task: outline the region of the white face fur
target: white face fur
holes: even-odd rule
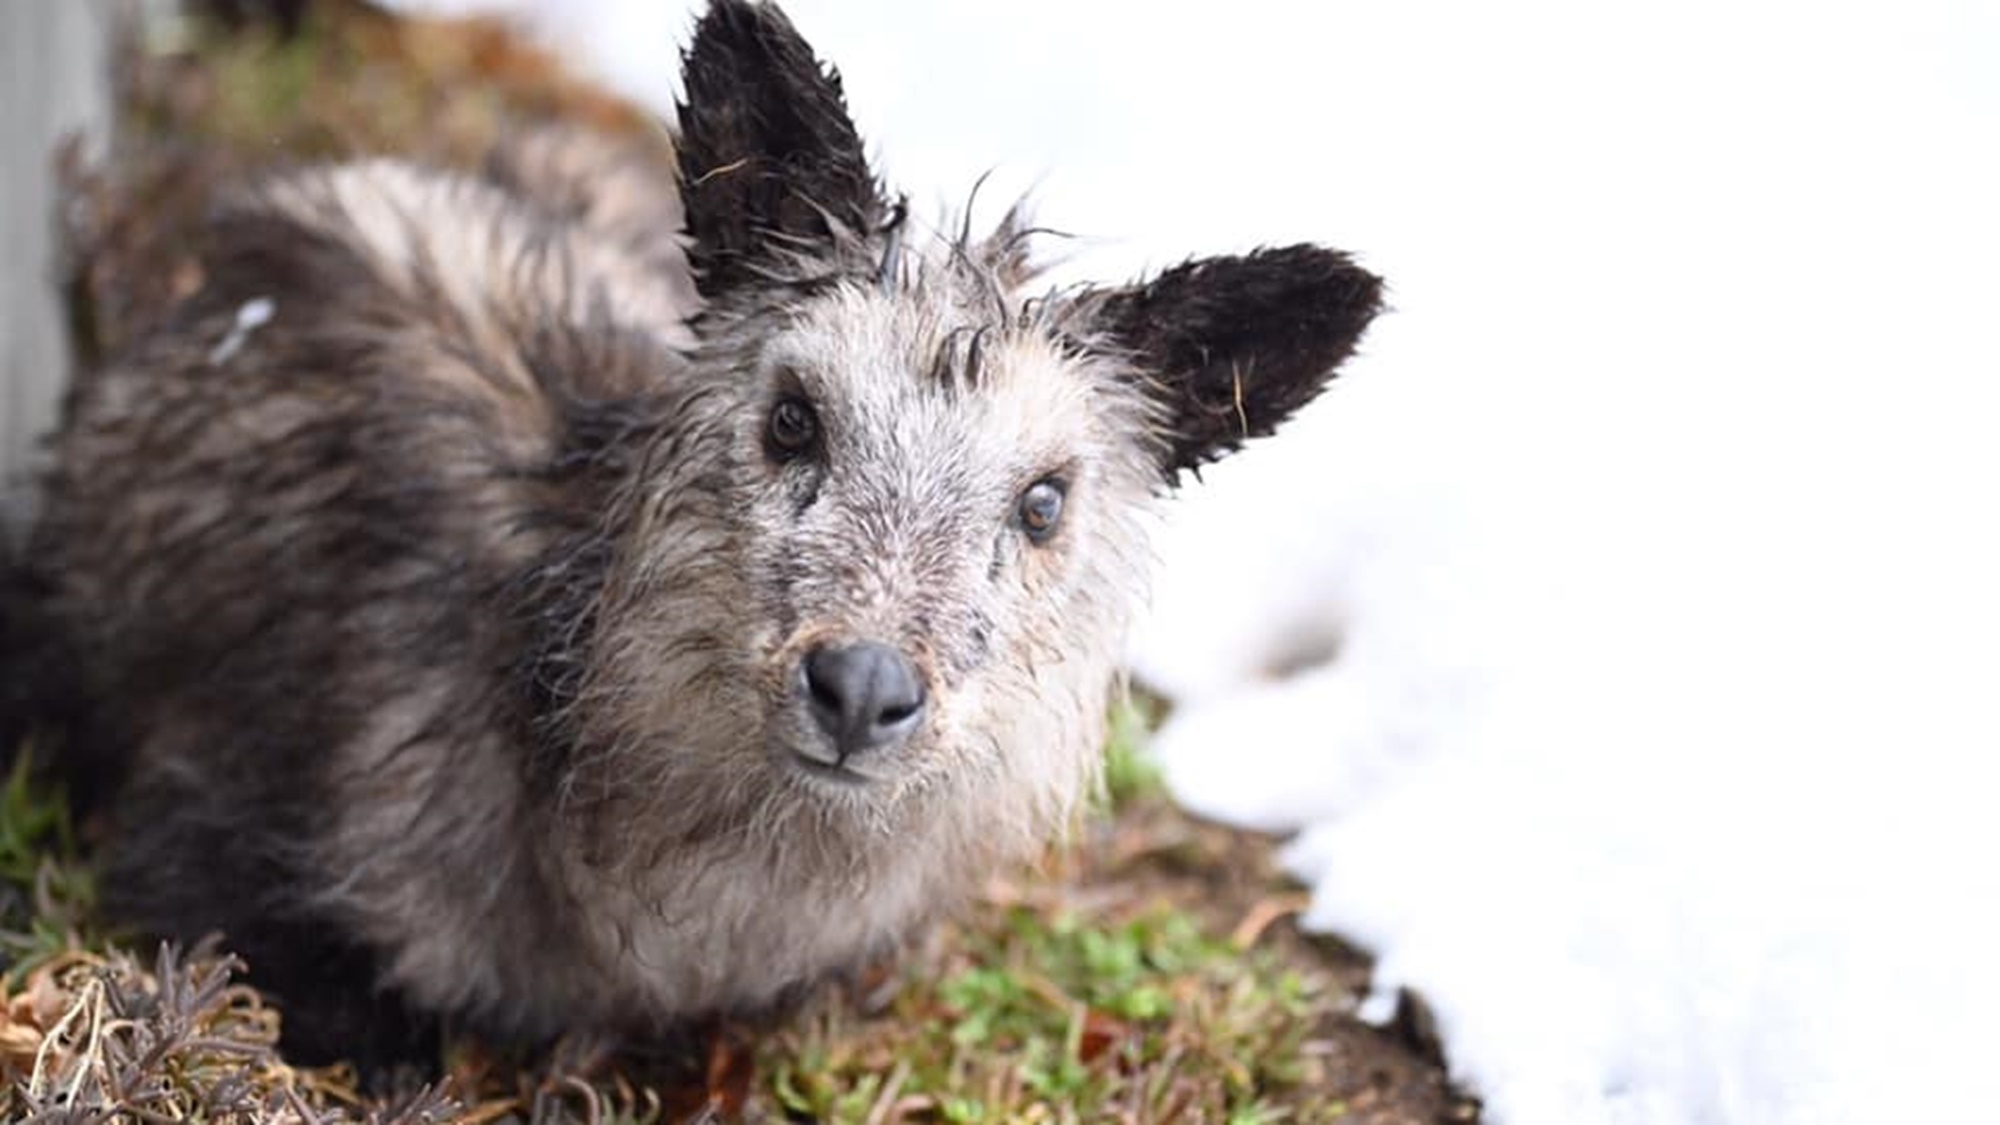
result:
[[[1115,364],[1065,346],[1042,319],[1012,317],[998,326],[972,316],[971,289],[941,273],[909,287],[837,283],[787,306],[782,316],[716,317],[695,369],[689,427],[715,439],[677,442],[647,486],[649,516],[630,538],[629,576],[608,590],[596,694],[608,702],[651,701],[637,710],[608,706],[605,739],[635,752],[590,789],[627,789],[634,774],[701,800],[634,819],[682,836],[714,834],[718,824],[835,816],[817,830],[846,839],[902,830],[939,802],[977,804],[992,839],[1042,840],[1088,787],[1128,617],[1144,593],[1144,516],[1162,487],[1150,431],[1151,403]],[[858,748],[838,746],[806,679],[815,652],[876,645],[907,667],[922,703],[897,736]]]
[[[736,448],[743,502],[758,550],[750,565],[760,618],[778,623],[777,676],[811,645],[878,641],[904,650],[929,690],[929,715],[908,742],[854,769],[891,784],[920,785],[954,766],[940,747],[958,741],[962,755],[979,753],[977,731],[993,725],[995,702],[960,698],[993,694],[1036,664],[1075,663],[1120,645],[1126,612],[1142,591],[1144,544],[1135,518],[1157,492],[1158,471],[1142,442],[1145,401],[1098,362],[1066,353],[1040,327],[994,328],[960,315],[961,302],[937,299],[923,288],[885,293],[866,286],[844,286],[813,301],[756,353]],[[773,446],[772,427],[801,422],[812,432],[795,454]],[[1081,771],[1072,763],[1052,772],[1072,781]],[[1107,680],[1107,668],[1065,673]],[[787,738],[780,712],[772,736]]]

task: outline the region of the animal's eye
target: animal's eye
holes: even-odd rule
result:
[[[787,396],[778,400],[772,409],[767,422],[765,438],[767,453],[774,461],[783,462],[792,460],[810,450],[819,435],[819,424],[813,408],[804,399],[794,396]]]
[[[1066,484],[1057,478],[1043,478],[1028,487],[1020,496],[1017,507],[1019,521],[1030,541],[1038,544],[1045,543],[1054,533],[1060,521],[1065,500]]]

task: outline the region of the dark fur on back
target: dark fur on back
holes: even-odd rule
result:
[[[219,928],[285,1005],[287,1044],[301,1059],[419,1054],[442,1019],[530,1043],[576,1029],[650,1038],[697,1019],[780,1005],[814,980],[888,951],[996,865],[1022,857],[1060,829],[1090,784],[1129,613],[1144,589],[1144,514],[1172,477],[1271,429],[1324,386],[1379,306],[1379,282],[1338,252],[1303,246],[1191,263],[1146,284],[1029,295],[1014,222],[987,240],[904,244],[830,75],[773,6],[717,0],[689,48],[679,161],[562,131],[517,138],[476,178],[382,159],[297,171],[242,188],[200,232],[205,284],[159,327],[75,380],[29,557],[50,642],[71,761],[115,781],[105,907],[143,930],[188,940]],[[864,643],[896,654],[924,690],[920,724],[866,755],[830,752],[807,680],[813,654]],[[775,451],[774,418],[809,409],[809,441]]]

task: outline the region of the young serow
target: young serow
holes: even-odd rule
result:
[[[189,941],[219,929],[284,1006],[288,1046],[302,1058],[393,1053],[445,1019],[505,1041],[536,1043],[575,1030],[633,1039],[781,1005],[818,979],[872,960],[1059,831],[1092,784],[1129,615],[1144,594],[1145,514],[1182,474],[1272,429],[1329,381],[1379,307],[1379,281],[1337,251],[1304,245],[1194,261],[1134,285],[1056,290],[1038,284],[1018,220],[983,238],[918,236],[869,169],[838,84],[774,5],[715,0],[687,49],[675,176],[599,137],[543,132],[508,143],[481,177],[379,159],[287,172],[236,191],[201,231],[203,283],[160,328],[76,377],[31,552],[68,671],[68,753],[114,776],[103,888],[106,908],[143,931]]]

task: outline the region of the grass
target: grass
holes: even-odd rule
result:
[[[1214,1120],[1236,1122],[1336,1120],[1345,1108],[1337,1099],[1315,1098],[1305,1086],[1310,1069],[1302,1051],[1317,1023],[1326,989],[1265,952],[1253,957],[1201,931],[1181,911],[1159,906],[1116,921],[1009,906],[948,934],[943,975],[927,986],[906,987],[884,1017],[861,1022],[835,1004],[774,1040],[766,1067],[769,1093],[782,1108],[816,1120],[903,1120],[931,1115],[946,1121]],[[919,1039],[909,1036],[910,1028],[936,1029]]]
[[[59,791],[36,785],[32,749],[22,748],[0,787],[0,966],[5,966],[4,984],[10,989],[20,986],[22,973],[77,946],[95,900],[89,870],[81,863],[65,800]]]

